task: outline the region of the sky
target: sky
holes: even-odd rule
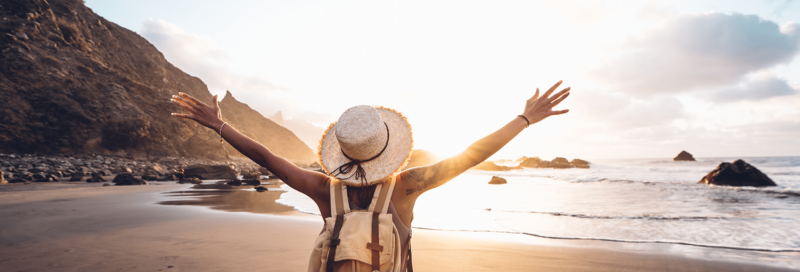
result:
[[[357,105],[380,105],[400,110],[412,124],[415,148],[426,149],[442,157],[453,155],[516,118],[537,88],[546,89],[561,79],[571,89],[571,96],[555,109],[570,109],[569,113],[547,119],[526,129],[491,159],[513,159],[526,156],[596,159],[617,158],[672,158],[683,149],[699,157],[800,156],[800,1],[773,0],[677,1],[224,1],[85,0],[86,5],[103,17],[141,35],[157,47],[173,65],[203,80],[213,94],[224,95],[226,90],[268,118],[280,110],[285,119],[303,120],[324,128],[348,108]]]

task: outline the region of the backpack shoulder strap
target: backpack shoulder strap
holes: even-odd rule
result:
[[[391,202],[391,197],[395,184],[395,180],[396,176],[392,176],[391,180],[386,183],[380,184],[378,188],[376,188],[376,197],[372,199],[374,200],[370,207],[370,211],[378,213],[385,214],[388,212],[389,203]]]
[[[349,207],[348,203],[343,201],[344,200],[343,193],[346,195],[346,186],[343,186],[342,183],[335,179],[331,179],[330,184],[330,195],[331,213],[331,217],[335,218],[338,215],[343,215],[349,211]]]

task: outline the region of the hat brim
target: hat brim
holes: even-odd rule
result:
[[[396,110],[379,106],[373,107],[378,111],[382,120],[389,126],[389,140],[385,151],[377,158],[371,161],[361,163],[361,167],[366,171],[366,183],[362,180],[357,180],[351,173],[337,175],[336,179],[341,181],[350,186],[362,187],[384,182],[390,177],[397,174],[405,167],[409,160],[413,143],[411,127],[405,116]],[[351,161],[343,155],[337,139],[335,135],[335,121],[327,129],[323,135],[318,148],[318,156],[320,164],[327,173],[332,173],[330,172]]]

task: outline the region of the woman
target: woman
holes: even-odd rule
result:
[[[523,113],[514,118],[502,128],[470,145],[465,151],[435,164],[400,171],[407,162],[411,148],[411,136],[410,127],[400,113],[390,109],[359,106],[349,109],[326,131],[320,146],[320,162],[330,176],[315,171],[304,170],[270,152],[266,147],[243,135],[222,121],[216,95],[210,106],[184,93],[173,97],[172,102],[190,113],[173,115],[182,118],[191,119],[215,131],[241,153],[273,173],[291,187],[311,198],[317,205],[327,228],[334,213],[342,209],[331,202],[332,189],[331,176],[346,185],[345,192],[350,207],[364,209],[370,205],[377,185],[392,179],[394,188],[390,194],[389,212],[401,237],[410,236],[410,227],[413,220],[413,211],[416,200],[422,193],[442,185],[491,156],[527,127],[553,115],[565,114],[568,110],[553,111],[554,107],[568,97],[570,88],[566,88],[551,96],[561,83],[560,80],[540,97],[538,88],[533,97],[526,101]],[[408,239],[401,239],[402,253],[408,252]],[[405,268],[405,258],[403,254],[401,266]]]

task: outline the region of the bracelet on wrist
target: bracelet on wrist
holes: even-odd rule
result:
[[[530,121],[526,117],[522,115],[519,115],[517,116],[522,118],[526,121],[527,125],[526,128],[530,126]]]
[[[220,139],[220,143],[223,143],[223,138],[221,134],[223,128],[226,124],[228,122],[222,122],[224,123],[220,126],[219,133]]]

